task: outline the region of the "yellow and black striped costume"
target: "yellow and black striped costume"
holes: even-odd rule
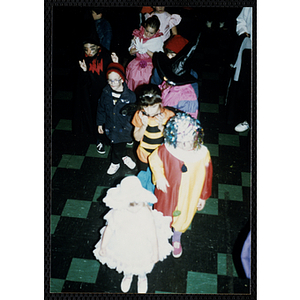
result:
[[[140,161],[148,164],[148,156],[157,148],[162,144],[164,139],[163,134],[158,128],[158,120],[154,117],[148,117],[148,125],[137,149],[137,155]],[[165,125],[170,118],[175,114],[168,109],[162,108],[160,113],[164,113],[163,125]],[[139,116],[139,111],[137,111],[134,116],[132,120],[133,125],[138,128],[142,127],[142,122]]]

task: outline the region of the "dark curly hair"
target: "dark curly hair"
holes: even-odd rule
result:
[[[155,29],[157,33],[157,30],[158,32],[160,26],[160,22],[157,16],[155,15],[151,17],[149,17],[149,18],[145,20],[144,27],[150,26],[150,27]]]
[[[141,86],[139,95],[140,93],[138,104],[138,109],[142,109],[144,107],[150,106],[155,104],[157,103],[161,103],[162,101],[161,95],[161,91],[157,85],[151,84],[146,84],[142,86]]]

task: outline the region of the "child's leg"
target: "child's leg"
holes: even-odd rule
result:
[[[131,274],[124,273],[124,276],[121,282],[121,288],[122,292],[126,293],[127,292],[129,291],[131,284],[133,275]]]
[[[116,164],[120,164],[122,161],[122,157],[126,155],[126,143],[112,143],[112,154],[111,159],[112,163]]]
[[[120,167],[120,161],[121,163],[119,156],[119,144],[112,143],[111,146],[112,150],[111,155],[111,164],[108,170],[107,169],[107,174],[112,175],[116,173]]]
[[[137,285],[138,293],[146,293],[148,289],[148,283],[146,273],[144,273],[139,275],[138,276],[138,283]]]
[[[176,231],[174,230],[172,238],[172,242],[173,248],[174,248],[172,253],[173,257],[178,258],[182,255],[182,253],[181,238],[182,232]]]
[[[179,243],[181,242],[181,238],[182,232],[176,231],[174,230],[172,238],[172,242],[179,242]]]

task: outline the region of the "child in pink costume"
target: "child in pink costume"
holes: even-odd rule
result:
[[[171,31],[173,36],[177,34],[177,30],[176,25],[178,25],[181,21],[181,16],[177,14],[171,14],[165,11],[165,7],[163,6],[154,6],[155,11],[150,14],[145,14],[146,19],[154,15],[155,15],[159,18],[160,22],[160,30],[163,34],[163,39],[164,43],[171,35]]]
[[[130,90],[134,91],[140,85],[149,83],[153,68],[152,59],[153,53],[156,52],[163,51],[163,43],[162,34],[159,30],[160,23],[157,17],[155,16],[150,18],[145,21],[145,27],[141,26],[139,30],[134,30],[133,33],[134,38],[132,39],[130,47],[128,49],[131,55],[136,55],[136,58],[131,61],[126,68],[126,72],[127,84]]]
[[[169,225],[171,220],[171,217],[166,217],[160,212],[151,209],[147,203],[154,204],[157,200],[154,194],[143,188],[139,180],[136,176],[128,176],[123,179],[120,184],[113,188],[109,189],[106,196],[103,201],[111,210],[104,217],[107,223],[100,231],[101,237],[93,252],[97,260],[120,273],[125,273],[121,285],[121,290],[125,293],[129,291],[131,284],[133,275],[138,275],[138,293],[146,293],[148,286],[146,274],[151,272],[156,262],[164,260],[172,251],[172,247],[168,240],[173,235]]]
[[[162,103],[164,107],[173,107],[190,114],[193,118],[197,119],[198,113],[198,100],[194,90],[191,84],[177,86],[169,85],[165,80],[159,87],[162,92]]]

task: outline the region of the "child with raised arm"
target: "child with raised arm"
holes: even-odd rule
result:
[[[143,187],[153,192],[155,190],[151,180],[151,174],[148,163],[148,156],[159,146],[164,142],[163,133],[164,127],[167,122],[174,114],[173,112],[163,107],[162,104],[161,92],[158,86],[151,84],[143,85],[139,95],[138,108],[132,120],[132,124],[134,125],[134,132],[133,134],[136,141],[140,142],[140,143],[137,149],[137,155],[139,159],[139,167],[140,171],[137,177],[141,180]]]
[[[165,142],[154,151],[149,157],[149,162],[151,170],[153,174],[153,182],[156,186],[155,192],[158,202],[154,205],[154,209],[160,211],[166,216],[170,216],[173,218],[171,223],[174,233],[172,239],[173,249],[173,255],[176,259],[182,255],[181,236],[189,227],[197,210],[202,210],[211,194],[212,184],[212,164],[210,154],[207,148],[203,144],[203,131],[199,121],[184,113],[178,113],[167,122],[164,132]]]
[[[97,151],[101,154],[105,153],[104,145],[108,142],[98,134],[96,123],[97,109],[97,105],[103,89],[107,85],[106,70],[108,65],[112,62],[118,60],[118,58],[115,53],[111,53],[106,49],[100,45],[99,39],[96,34],[88,34],[82,39],[83,57],[77,62],[78,69],[78,73],[76,85],[74,93],[74,106],[72,122],[72,130],[74,134],[83,134],[91,138],[91,142],[96,143]]]
[[[178,35],[177,34],[177,27],[176,27],[181,21],[181,16],[177,14],[171,14],[166,11],[164,6],[153,6],[154,10],[155,11],[149,14],[146,13],[145,16],[146,19],[155,15],[159,18],[160,22],[160,30],[163,34],[163,40],[164,42],[172,36]]]
[[[146,20],[144,26],[141,26],[139,30],[134,30],[133,33],[134,38],[132,39],[131,44],[128,50],[129,50],[130,55],[137,55],[128,65],[126,69],[126,73],[127,83],[128,87],[133,91],[140,85],[149,83],[153,68],[152,59],[153,53],[156,52],[163,51],[163,45],[162,34],[159,30],[160,23],[157,17],[155,16]]]
[[[111,210],[104,217],[106,224],[100,231],[101,237],[100,241],[95,245],[94,256],[103,264],[107,264],[108,267],[124,274],[121,284],[121,290],[125,293],[130,290],[133,275],[138,275],[137,293],[146,293],[148,288],[147,273],[151,272],[156,262],[164,260],[172,251],[172,247],[168,240],[173,235],[169,225],[171,221],[171,217],[165,217],[159,212],[150,208],[147,203],[155,203],[157,200],[154,194],[143,188],[139,180],[136,176],[127,176],[116,187],[109,189],[106,196],[103,201]]]

